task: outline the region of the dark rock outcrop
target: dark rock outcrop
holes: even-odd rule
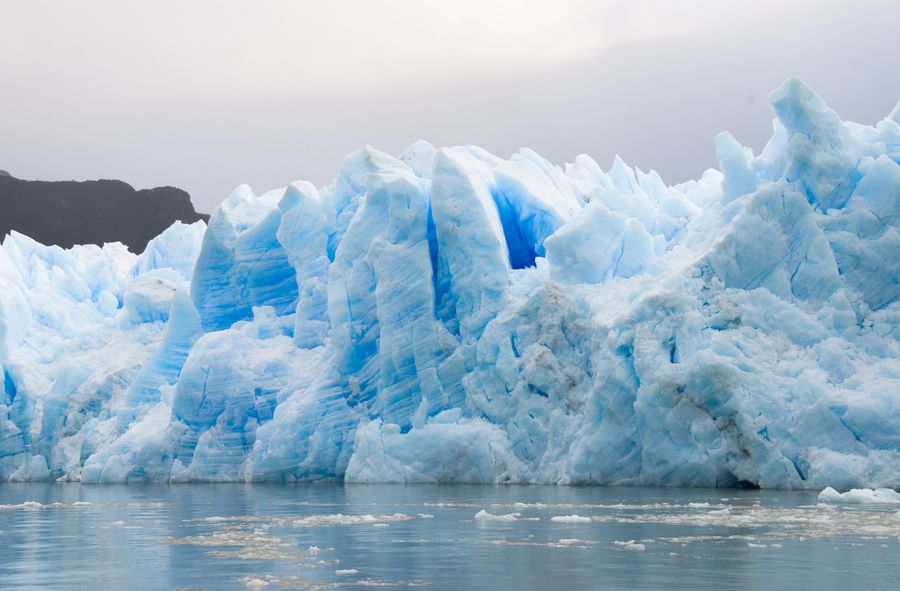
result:
[[[128,184],[118,180],[74,181],[28,181],[0,174],[0,238],[14,230],[45,244],[54,244],[67,248],[75,244],[101,244],[120,240],[136,253],[142,252],[150,240],[176,221],[187,223],[209,219],[208,215],[196,212],[186,192],[172,186],[137,191]]]

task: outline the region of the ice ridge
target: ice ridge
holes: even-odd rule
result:
[[[526,148],[506,160],[472,146],[436,148],[420,140],[396,158],[369,147],[347,156],[332,184],[320,189],[302,181],[258,196],[242,185],[204,223],[174,224],[137,256],[118,244],[58,249],[13,232],[0,245],[0,479],[102,482],[339,479],[361,482],[509,482],[851,489],[900,486],[900,119],[895,112],[873,126],[844,122],[804,83],[792,78],[769,96],[776,116],[772,138],[758,156],[726,132],[715,139],[720,168],[675,187],[616,158],[608,172],[584,154],[560,169]]]

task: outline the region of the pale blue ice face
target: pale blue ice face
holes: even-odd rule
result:
[[[117,245],[59,250],[14,233],[0,247],[0,352],[4,381],[0,410],[0,478],[9,479],[216,481],[343,479],[364,482],[515,482],[799,488],[900,487],[900,115],[896,111],[872,127],[843,122],[801,81],[791,78],[770,96],[777,116],[774,135],[758,157],[726,133],[715,139],[721,168],[675,187],[616,158],[609,172],[585,155],[560,169],[526,148],[505,161],[475,146],[441,148],[420,141],[396,158],[368,147],[347,157],[332,185],[318,189],[302,181],[258,197],[243,185],[203,224],[172,226],[137,257]]]

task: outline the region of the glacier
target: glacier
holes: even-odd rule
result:
[[[473,482],[799,488],[898,488],[900,483],[900,107],[872,126],[843,121],[803,82],[791,78],[769,96],[775,115],[773,137],[758,156],[725,131],[714,140],[720,168],[674,186],[617,158],[607,172],[585,154],[561,169],[527,148],[504,160],[472,145],[437,149],[419,140],[397,158],[369,147],[348,155],[330,186],[301,182],[256,196],[247,185],[237,188],[205,223],[174,224],[136,256],[119,243],[61,249],[12,232],[0,246],[0,479],[97,482],[342,480],[356,482]]]

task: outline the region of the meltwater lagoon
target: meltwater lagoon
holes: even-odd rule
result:
[[[800,491],[527,486],[278,484],[92,485],[52,483],[11,483],[0,486],[0,589],[45,591],[81,589],[181,590],[400,589],[616,589],[651,590],[678,588],[701,590],[803,589],[895,589],[900,566],[900,500],[877,503],[821,503],[816,492]]]

